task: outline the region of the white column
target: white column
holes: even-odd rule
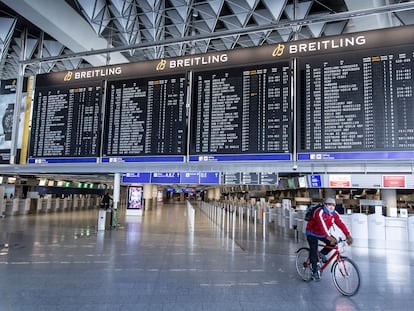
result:
[[[117,209],[120,201],[120,182],[121,180],[120,173],[115,173],[114,176],[114,182],[113,199],[113,208],[116,209]]]
[[[396,190],[394,189],[382,189],[381,192],[381,198],[384,202],[385,200],[386,208],[386,216],[390,216],[390,209],[393,208],[397,208],[397,199]]]
[[[152,198],[154,202],[157,202],[158,188],[158,186],[156,185],[152,185]]]

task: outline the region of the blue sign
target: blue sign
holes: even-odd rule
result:
[[[98,162],[98,158],[92,157],[84,157],[80,158],[29,158],[28,161],[29,164],[55,164],[74,163],[96,163]]]
[[[189,157],[189,162],[203,162],[226,161],[282,161],[288,161],[292,159],[291,153],[283,153],[281,154],[255,154],[237,155],[233,154],[225,155],[196,155],[198,156],[193,155]]]
[[[198,184],[199,182],[199,172],[181,172],[180,175],[180,183],[187,184]]]
[[[125,183],[150,183],[151,179],[151,173],[147,172],[135,172],[133,173],[124,173],[122,176],[122,182]]]
[[[322,186],[322,182],[321,175],[310,175],[310,181],[311,187],[317,188],[321,188]]]
[[[200,184],[220,184],[220,172],[200,172]]]
[[[103,157],[102,159],[102,163],[129,163],[150,162],[184,162],[185,159],[184,156],[140,156],[132,157],[134,156],[126,157],[118,157],[115,156],[111,157]]]
[[[405,151],[385,152],[379,152],[326,152],[304,153],[299,153],[297,157],[298,161],[308,161],[341,160],[399,160],[410,159],[414,158],[414,151]]]
[[[179,184],[180,182],[180,173],[176,172],[155,172],[151,174],[151,183],[158,183],[162,184],[163,183],[170,184],[174,183],[175,184]]]

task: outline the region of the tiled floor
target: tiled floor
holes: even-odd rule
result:
[[[196,210],[194,231],[188,228],[186,204],[163,204],[145,212],[142,217],[120,215],[120,226],[114,230],[100,232],[96,230],[97,210],[6,217],[0,220],[0,310],[101,310],[330,310],[413,310],[414,306],[414,253],[409,251],[374,250],[355,246],[348,253],[359,265],[363,282],[358,294],[350,298],[342,296],[335,288],[328,272],[324,274],[320,282],[304,282],[299,279],[294,268],[295,249],[307,243],[297,240],[285,232],[268,227],[268,231],[265,235],[258,229],[254,234],[254,227],[229,233],[218,228],[200,210]]]

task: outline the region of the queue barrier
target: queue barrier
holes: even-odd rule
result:
[[[302,240],[306,241],[306,226],[307,222],[304,219],[305,210],[296,210],[292,208],[280,207],[275,207],[271,204],[254,204],[247,202],[242,203],[238,202],[201,202],[201,209],[212,221],[219,229],[225,232],[235,234],[247,231],[257,235],[263,234],[263,238],[268,234],[270,230],[281,230],[290,234],[298,240]],[[414,216],[405,217],[391,217],[375,214],[368,215],[359,213],[341,215],[341,219],[350,231],[354,239],[354,246],[358,247],[379,248],[404,249],[414,248]],[[333,235],[337,237],[344,237],[342,231],[334,228]]]

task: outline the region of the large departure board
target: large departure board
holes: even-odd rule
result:
[[[414,68],[414,48],[410,47],[403,48],[399,47],[391,50],[371,50],[349,54],[337,54],[324,57],[305,58],[301,59],[301,89],[299,133],[299,152],[349,152],[362,151],[366,152],[414,150],[414,97],[413,92],[414,82],[413,78]],[[377,156],[382,157],[380,152]]]
[[[100,84],[92,83],[81,87],[58,86],[50,87],[40,87],[36,88],[32,121],[30,152],[30,156],[35,158],[52,157],[99,157],[101,105],[102,90]]]
[[[107,90],[107,101],[105,117],[105,129],[103,147],[103,156],[132,156],[155,155],[184,155],[186,151],[186,89],[187,85],[185,75],[173,75],[169,76],[135,79],[109,82]]]
[[[195,73],[193,80],[192,96],[192,128],[190,148],[190,153],[194,155],[234,154],[291,153],[291,132],[290,69],[288,62],[265,66],[247,67]]]

